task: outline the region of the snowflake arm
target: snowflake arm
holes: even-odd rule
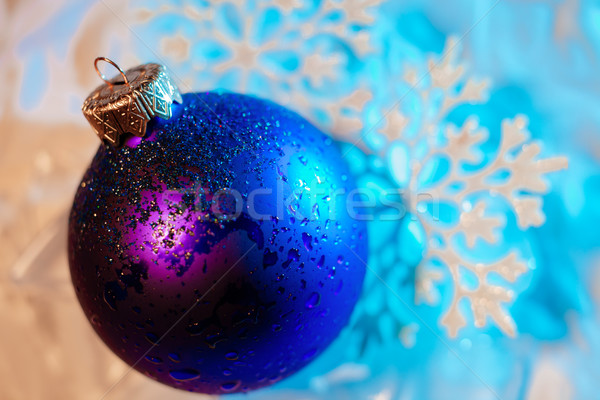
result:
[[[465,317],[459,308],[459,302],[463,299],[468,299],[470,303],[475,326],[480,328],[485,326],[488,316],[504,332],[510,336],[515,336],[515,323],[506,310],[502,308],[501,303],[511,302],[514,295],[512,291],[502,286],[490,283],[488,279],[489,274],[496,273],[509,282],[515,282],[518,277],[527,271],[527,265],[513,252],[502,259],[489,265],[468,263],[450,248],[440,251],[432,251],[431,256],[443,258],[451,273],[456,284],[452,301],[448,310],[440,322],[448,329],[450,337],[456,337],[460,329],[467,325]],[[461,266],[474,273],[478,280],[478,286],[473,289],[466,288],[461,282],[459,270]]]
[[[457,134],[452,126],[448,128],[448,144],[440,150],[452,157],[453,162],[452,167],[446,178],[433,192],[434,198],[462,204],[470,194],[481,192],[501,195],[510,203],[518,218],[519,227],[523,229],[533,226],[539,226],[544,223],[545,217],[541,209],[542,201],[531,194],[541,195],[548,192],[549,187],[542,177],[546,174],[564,169],[569,165],[565,157],[557,157],[545,159],[537,159],[542,149],[538,142],[527,143],[530,134],[527,130],[527,121],[522,115],[513,120],[505,120],[502,125],[502,139],[495,159],[474,174],[466,175],[460,169],[459,162],[472,162],[476,160],[472,149],[484,140],[487,135],[477,128],[473,120],[467,121]],[[500,171],[510,171],[510,177],[500,184],[491,184],[488,180]],[[461,182],[464,186],[456,193],[448,196],[449,186]],[[510,155],[516,148],[516,156]]]

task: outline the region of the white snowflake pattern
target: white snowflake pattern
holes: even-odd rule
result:
[[[543,178],[545,174],[567,168],[567,160],[563,157],[540,159],[540,143],[530,142],[526,119],[521,116],[503,122],[499,146],[493,159],[472,171],[465,171],[464,163],[478,163],[478,146],[487,140],[487,131],[479,127],[475,118],[469,118],[460,128],[444,121],[451,111],[464,104],[484,103],[488,82],[465,78],[465,67],[455,62],[457,45],[453,38],[446,43],[446,51],[439,62],[433,56],[429,61],[426,79],[419,79],[417,69],[409,68],[403,80],[413,88],[424,111],[418,129],[410,129],[412,120],[397,105],[384,116],[385,122],[378,131],[385,139],[384,153],[391,153],[392,143],[403,143],[406,167],[400,181],[405,181],[407,192],[406,205],[413,215],[418,215],[426,233],[428,249],[417,270],[416,285],[417,300],[435,304],[438,300],[435,287],[443,278],[441,271],[432,267],[434,261],[445,265],[452,277],[454,292],[452,301],[441,322],[453,337],[468,323],[458,303],[464,298],[470,302],[475,327],[484,327],[489,317],[507,335],[515,335],[514,321],[501,304],[512,300],[514,294],[507,286],[528,270],[526,263],[515,250],[496,262],[489,263],[472,261],[468,251],[480,240],[490,243],[497,243],[499,237],[494,233],[504,226],[503,218],[489,214],[489,199],[501,197],[511,206],[521,229],[539,226],[545,222],[540,196],[550,190]],[[450,204],[458,210],[458,219],[452,224],[438,223],[431,213],[424,212],[426,205]],[[424,188],[422,178],[439,166],[441,157],[448,161],[442,177]],[[474,288],[466,285],[461,272],[462,267],[476,277],[477,283]],[[466,251],[456,244],[462,235],[466,244]],[[507,283],[498,283],[489,276],[497,274]]]
[[[365,98],[368,92],[362,89],[352,93],[344,92],[348,85],[340,84],[350,58],[364,56],[371,50],[369,32],[364,28],[375,21],[371,10],[383,0],[324,0],[311,5],[298,1],[267,0],[263,1],[249,1],[231,0],[224,2],[210,2],[203,5],[188,4],[184,7],[166,4],[155,10],[140,8],[137,13],[140,21],[151,26],[164,15],[181,22],[181,26],[189,27],[184,35],[181,30],[160,38],[159,48],[163,56],[174,63],[174,67],[185,77],[184,88],[213,89],[215,85],[232,91],[265,97],[291,107],[329,130],[356,129],[361,125],[351,111],[356,101]]]

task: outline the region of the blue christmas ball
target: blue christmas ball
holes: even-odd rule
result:
[[[203,393],[226,393],[246,391],[272,384],[305,366],[330,344],[346,324],[361,291],[367,257],[366,221],[346,201],[356,185],[334,142],[299,115],[271,102],[237,94],[209,92],[183,95],[182,104],[173,104],[173,118],[152,120],[143,138],[131,137],[121,146],[101,145],[77,191],[70,216],[69,237],[69,258],[72,280],[84,312],[103,341],[126,362],[149,377],[173,387]]]

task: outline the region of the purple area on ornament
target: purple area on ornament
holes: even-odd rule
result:
[[[348,320],[361,291],[367,257],[366,222],[351,218],[341,196],[335,204],[329,193],[335,190],[349,193],[355,184],[334,142],[297,114],[271,102],[235,94],[210,92],[183,95],[183,105],[174,104],[174,116],[167,121],[154,119],[144,139],[130,139],[120,148],[101,145],[76,194],[70,218],[69,235],[69,258],[72,280],[83,309],[99,336],[119,357],[149,377],[177,388],[204,393],[228,393],[246,391],[266,386],[288,376],[312,361],[334,340]],[[310,194],[320,188],[326,189],[324,196]],[[251,198],[253,213],[248,211]]]

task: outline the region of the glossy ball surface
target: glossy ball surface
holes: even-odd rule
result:
[[[69,235],[69,258],[72,280],[81,306],[99,336],[121,359],[152,378],[176,388],[205,393],[227,393],[245,391],[269,385],[301,369],[327,347],[346,324],[361,291],[367,257],[365,221],[348,212],[344,196],[354,189],[354,182],[334,142],[301,117],[274,103],[242,95],[210,92],[184,95],[182,105],[175,105],[174,117],[167,121],[154,120],[144,139],[131,138],[120,149],[101,145],[77,191],[70,216]]]

